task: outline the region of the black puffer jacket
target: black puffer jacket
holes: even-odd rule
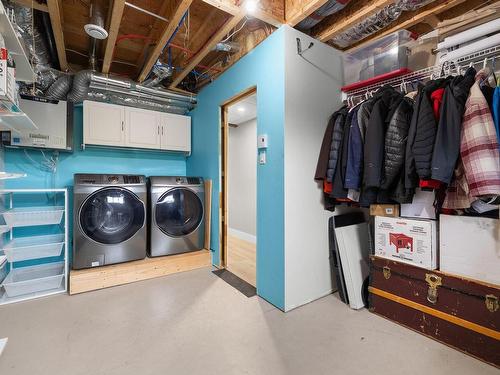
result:
[[[341,145],[343,137],[344,127],[348,111],[347,107],[344,107],[339,110],[335,116],[335,120],[329,154],[328,166],[326,175],[327,181],[331,183],[335,174],[338,165],[339,155]]]
[[[402,95],[389,86],[381,88],[378,93],[379,98],[375,103],[372,111],[370,117],[366,132],[364,148],[364,174],[363,183],[365,187],[369,188],[371,187],[380,188],[382,183],[384,160],[384,152],[385,136],[388,124],[394,112],[402,99]]]
[[[415,160],[416,171],[420,179],[431,179],[431,164],[437,129],[437,124],[433,110],[433,105],[430,97],[432,92],[447,85],[448,79],[436,79],[438,80],[429,81],[425,86],[421,94],[420,105],[418,111],[418,121],[416,124],[414,141],[411,150]]]
[[[405,159],[405,154],[408,132],[413,112],[414,100],[406,96],[399,104],[390,121],[386,132],[385,141],[385,149],[383,175],[382,189],[389,189],[398,181],[404,165]]]
[[[342,199],[347,198],[348,194],[348,189],[344,189],[344,184],[346,176],[347,163],[348,157],[349,131],[351,124],[352,118],[355,112],[356,111],[350,111],[347,115],[346,120],[344,121],[342,134],[343,134],[341,143],[338,152],[338,161],[333,182],[332,191],[330,196],[337,199]]]
[[[460,151],[460,146],[461,128],[465,105],[467,99],[471,88],[475,81],[476,70],[472,67],[467,70],[464,76],[456,76],[445,89],[442,106],[440,112],[440,116],[432,159],[432,178],[439,181],[449,184],[451,181]]]

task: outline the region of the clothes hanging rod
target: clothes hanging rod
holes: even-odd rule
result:
[[[442,64],[432,66],[394,78],[383,81],[365,87],[343,92],[348,98],[363,97],[369,92],[378,90],[381,86],[389,85],[395,87],[402,85],[404,83],[410,83],[431,77],[444,71],[445,74],[457,70],[457,66],[460,69],[467,68],[467,64],[475,64],[484,63],[484,61],[493,61],[497,58],[500,58],[500,45],[497,46],[478,51],[459,58],[453,61],[447,61]]]

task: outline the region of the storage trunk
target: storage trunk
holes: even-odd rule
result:
[[[370,267],[370,311],[375,313],[491,364],[500,368],[500,287],[436,271],[431,271],[403,263],[372,256]]]

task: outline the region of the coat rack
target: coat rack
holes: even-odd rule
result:
[[[480,64],[484,67],[490,62],[495,63],[496,59],[500,59],[500,45],[486,49],[464,56],[453,61],[448,61],[440,65],[435,65],[394,78],[386,80],[370,85],[348,91],[342,92],[342,99],[350,106],[354,106],[360,102],[372,96],[380,88],[388,85],[397,89],[402,88],[409,84],[452,74],[459,74],[471,66],[476,66]]]

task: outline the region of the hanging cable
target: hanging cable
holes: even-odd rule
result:
[[[233,36],[243,29],[243,28],[246,24],[248,20],[247,16],[246,18],[245,16],[245,20],[239,29],[236,30],[228,36],[223,40],[219,43],[224,43],[226,42]]]

